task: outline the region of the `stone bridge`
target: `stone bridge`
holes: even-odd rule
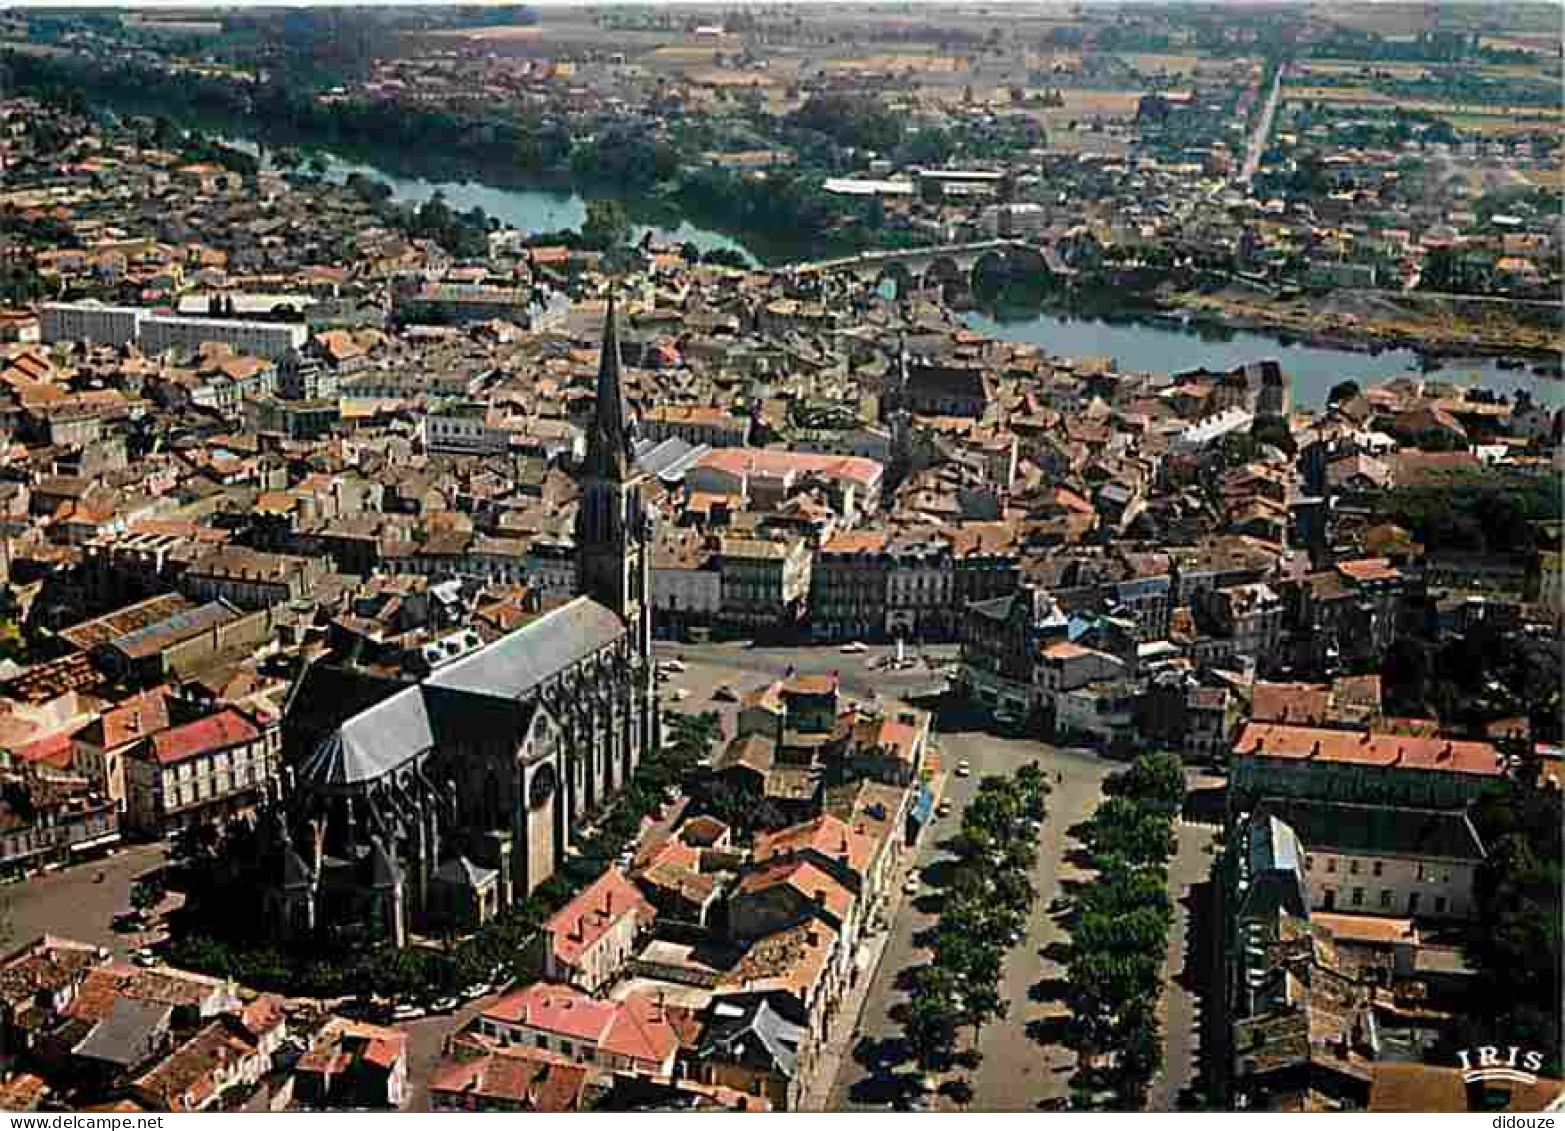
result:
[[[1029,273],[1049,271],[1046,249],[1021,240],[996,239],[992,240],[890,251],[868,252],[853,256],[792,264],[783,270],[797,280],[850,277],[861,283],[877,288],[888,278],[895,283],[899,297],[914,289],[937,284],[957,284],[970,289],[981,266],[1005,266]]]

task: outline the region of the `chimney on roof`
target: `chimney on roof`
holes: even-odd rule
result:
[[[1308,757],[1313,758],[1318,757],[1321,752],[1321,742],[1317,739],[1312,746]]]
[[[1436,761],[1443,761],[1451,759],[1454,753],[1454,748],[1452,743],[1448,741],[1436,755]]]
[[[1396,766],[1401,764],[1403,757],[1403,747],[1399,744],[1397,748],[1395,757],[1391,763],[1392,766]]]

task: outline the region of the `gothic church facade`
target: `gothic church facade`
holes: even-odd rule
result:
[[[263,916],[277,938],[302,939],[325,933],[405,944],[409,933],[472,927],[530,894],[559,868],[573,832],[624,786],[657,737],[649,571],[652,519],[644,504],[642,477],[634,467],[622,393],[616,315],[611,300],[606,320],[576,533],[578,592],[575,599],[411,684],[398,687],[339,721],[291,767],[285,792],[257,828],[253,855],[259,871]]]

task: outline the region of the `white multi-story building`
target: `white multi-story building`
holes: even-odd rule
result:
[[[156,733],[125,756],[127,802],[126,823],[129,828],[148,836],[164,836],[199,822],[230,817],[256,805],[277,775],[280,761],[280,727],[273,721],[259,723],[231,707],[213,715]]]
[[[651,587],[653,603],[659,622],[672,628],[689,624],[708,625],[717,619],[722,609],[722,574],[711,549],[699,535],[675,529],[661,537],[654,548],[651,564]]]
[[[1257,810],[1286,822],[1305,850],[1304,869],[1311,911],[1440,919],[1471,919],[1477,912],[1475,882],[1486,853],[1464,810],[1435,810],[1319,801],[1268,799]]]
[[[194,352],[207,342],[226,344],[237,353],[279,361],[291,351],[302,348],[309,337],[308,327],[302,323],[280,323],[208,318],[165,316],[147,314],[140,319],[140,343],[145,353],[158,354],[175,347]]]
[[[140,325],[147,312],[139,308],[103,305],[95,302],[77,303],[51,303],[43,305],[40,311],[40,336],[43,343],[72,342],[88,342],[119,347],[138,341]]]
[[[227,344],[238,354],[278,361],[290,351],[303,347],[310,333],[305,324],[155,314],[144,308],[107,306],[91,302],[45,304],[40,311],[40,335],[45,343],[84,341],[121,347],[136,341],[146,353],[157,354],[176,346],[193,352],[206,342]]]
[[[509,447],[509,430],[489,424],[489,410],[486,405],[475,402],[460,402],[441,406],[425,414],[420,420],[420,435],[426,452],[471,455],[497,455],[505,453]]]

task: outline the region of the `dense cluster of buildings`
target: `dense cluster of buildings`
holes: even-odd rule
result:
[[[1528,725],[1500,719],[1483,739],[1389,711],[1377,670],[1401,631],[1436,637],[1482,623],[1549,636],[1562,624],[1557,528],[1526,552],[1452,553],[1374,517],[1379,492],[1492,475],[1521,483],[1559,474],[1559,414],[1532,401],[1406,375],[1301,412],[1276,361],[1216,372],[1140,373],[973,333],[927,288],[898,298],[778,271],[703,265],[649,244],[613,292],[595,254],[504,241],[472,262],[391,229],[347,189],[201,168],[122,133],[79,128],[59,153],[37,141],[54,110],[0,101],[0,207],[56,238],[28,261],[61,299],[0,308],[0,527],[8,655],[0,664],[0,870],[17,875],[143,840],[227,830],[237,871],[283,944],[327,933],[405,945],[415,933],[475,931],[553,878],[581,826],[604,809],[659,740],[652,636],[959,644],[951,688],[998,724],[1114,752],[1153,746],[1228,765],[1235,841],[1229,975],[1236,1079],[1258,1102],[1365,1106],[1389,1015],[1422,1032],[1471,976],[1437,928],[1474,915],[1474,875],[1486,852],[1465,812]],[[828,1033],[878,938],[903,853],[929,815],[927,714],[846,703],[834,678],[795,675],[750,693],[710,771],[734,797],[779,815],[779,829],[746,840],[710,814],[672,820],[548,921],[539,981],[511,988],[451,1041],[428,1090],[437,1110],[558,1111],[597,1103],[793,1109],[811,1087]],[[91,948],[45,937],[0,961],[0,1041],[29,1070],[2,1085],[15,1097],[181,1111],[245,1103],[401,1106],[408,1064],[404,1033],[342,1018],[303,1018],[199,975],[126,966]]]

